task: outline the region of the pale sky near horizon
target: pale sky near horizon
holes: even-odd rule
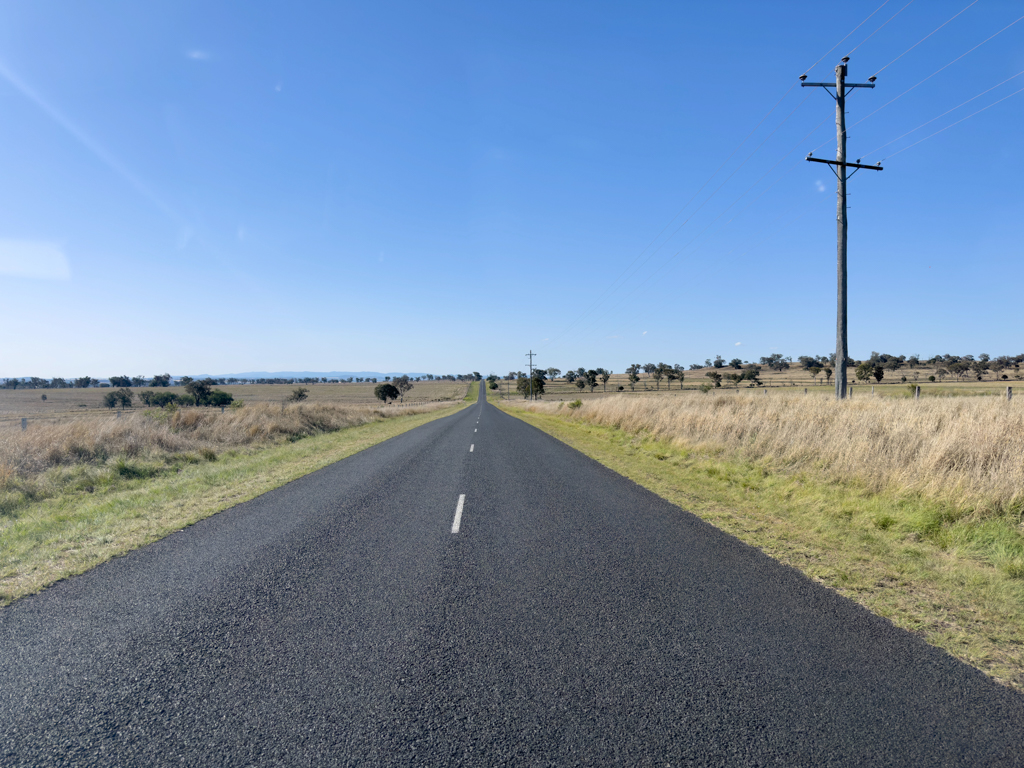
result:
[[[1021,354],[1022,210],[1020,126],[1023,122],[1024,12],[1018,0],[869,0],[865,2],[514,2],[506,3],[62,2],[13,0],[0,8],[0,377],[302,370],[489,372],[524,370],[530,348],[539,366],[624,368],[631,363],[831,353],[835,346],[835,180],[828,168],[801,158],[835,155],[834,102],[821,88],[800,88],[797,78],[834,80],[833,67],[849,52],[850,82],[879,73],[875,90],[858,90],[848,99],[849,158],[883,162],[884,172],[862,171],[850,181],[850,354]]]

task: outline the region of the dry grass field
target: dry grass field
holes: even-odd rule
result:
[[[34,422],[39,419],[55,419],[64,420],[69,416],[81,417],[104,416],[112,417],[111,411],[103,405],[103,397],[111,389],[101,388],[81,389],[0,389],[0,431],[12,425],[20,428],[20,419],[27,417]],[[265,384],[243,385],[219,385],[214,388],[230,393],[235,399],[248,403],[280,403],[286,400],[297,387],[302,386],[308,390],[306,404],[367,405],[380,404],[373,394],[375,383],[345,383],[340,384],[292,385]],[[453,402],[463,400],[467,391],[467,382],[445,381],[417,381],[404,398],[404,403],[416,405],[431,402]],[[183,387],[172,387],[168,391],[184,395]],[[158,391],[149,387],[132,388],[135,393],[145,390]],[[142,404],[136,399],[136,410],[141,410]]]
[[[858,479],[875,491],[891,490],[923,494],[970,514],[1024,514],[1024,399],[1007,402],[1003,397],[909,399],[866,397],[839,404],[829,397],[808,397],[799,392],[741,392],[741,396],[729,393],[686,393],[681,397],[610,397],[578,407],[566,417],[650,436],[702,451],[736,451],[748,460],[766,460],[788,471],[810,471],[830,480]],[[565,404],[548,401],[529,406],[540,412],[557,412]]]
[[[880,396],[909,397],[909,386],[921,385],[923,397],[944,396],[966,396],[1004,394],[1007,386],[1013,386],[1024,395],[1024,373],[1011,369],[999,373],[1008,377],[1005,381],[991,373],[981,382],[964,378],[958,382],[952,377],[947,377],[942,381],[930,382],[928,378],[936,372],[933,367],[924,366],[911,369],[905,367],[894,373],[887,371],[882,383],[856,381],[851,368],[849,375],[854,397],[873,393]],[[716,369],[704,368],[685,372],[685,382],[661,380],[660,385],[649,375],[641,372],[639,380],[631,390],[627,375],[621,372],[613,373],[606,386],[599,382],[592,394],[588,387],[582,390],[561,378],[545,382],[544,400],[572,400],[578,398],[584,401],[620,394],[629,396],[644,395],[666,396],[670,394],[699,390],[700,386],[710,381],[705,374]],[[760,376],[764,389],[792,389],[802,392],[805,387],[809,394],[832,395],[834,391],[834,382],[827,383],[823,374],[815,379],[807,372],[794,365],[789,370],[778,373],[763,369]],[[719,392],[750,393],[763,388],[751,388],[746,381],[737,387],[723,379]],[[516,392],[516,382],[500,379],[500,395],[523,399]],[[728,367],[717,370],[724,375],[736,372]]]

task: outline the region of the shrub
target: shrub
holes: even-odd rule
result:
[[[307,399],[308,395],[308,389],[301,387],[295,389],[287,399],[287,401],[294,402],[300,402]]]
[[[576,410],[582,406],[582,401],[579,399],[575,399],[577,400],[572,401],[567,404],[570,410]]]
[[[231,394],[220,390],[214,390],[207,396],[207,405],[214,406],[224,407],[232,404],[234,398]]]

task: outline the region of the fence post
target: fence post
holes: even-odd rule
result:
[[[875,393],[875,388],[873,384],[871,387],[871,394],[874,395]]]
[[[221,410],[220,408],[222,415],[225,411],[225,407],[223,406],[221,406]]]
[[[805,386],[804,390],[805,396],[808,392],[808,390]]]
[[[915,391],[915,399],[919,399],[920,397],[921,389],[920,385],[917,385]]]
[[[1006,397],[1008,401],[1012,401],[1012,386],[1008,386],[1006,392]]]
[[[848,399],[852,400],[854,385],[852,384],[851,383],[848,389]]]
[[[116,411],[115,414],[115,418],[119,419],[121,416],[121,411]]]
[[[21,422],[21,427],[22,431],[26,431],[27,429],[27,422],[28,422],[27,418],[22,417]]]

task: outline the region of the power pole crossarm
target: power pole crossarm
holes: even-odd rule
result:
[[[868,165],[856,163],[841,163],[844,167],[860,168],[880,171],[885,169],[878,164],[874,165]],[[811,162],[825,163],[834,166],[841,165],[837,161],[815,158],[809,156],[804,159]]]

